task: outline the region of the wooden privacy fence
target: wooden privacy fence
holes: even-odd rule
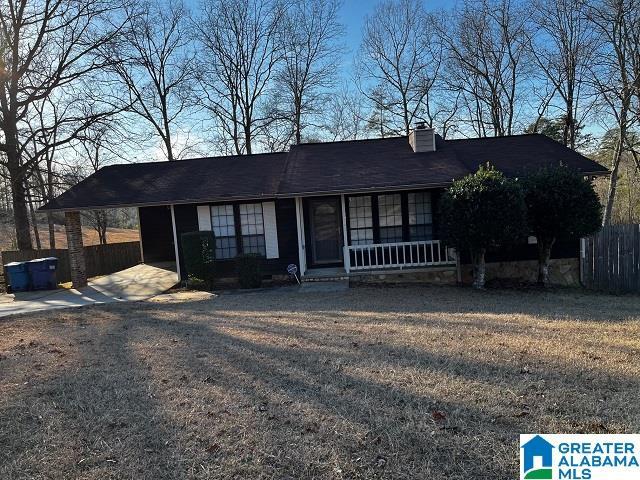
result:
[[[581,269],[582,283],[587,288],[615,293],[640,292],[640,224],[632,225],[612,225],[604,227],[599,233],[581,240]]]
[[[136,265],[141,262],[140,243],[136,241],[102,245],[84,246],[84,252],[88,277],[110,274]],[[27,251],[8,251],[2,252],[2,264],[18,261],[26,261],[46,257],[58,257],[57,278],[58,282],[62,283],[71,281],[69,257],[67,249],[42,249]],[[6,271],[4,274],[6,280]]]

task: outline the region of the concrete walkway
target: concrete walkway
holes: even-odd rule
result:
[[[22,292],[6,295],[0,295],[0,317],[21,313],[26,313],[61,308],[66,308],[123,301],[134,301],[143,300],[161,294],[175,285],[178,281],[177,274],[172,270],[142,264],[119,272],[90,280],[88,286],[79,290],[71,289],[31,292]]]

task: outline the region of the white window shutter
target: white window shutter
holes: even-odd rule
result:
[[[262,202],[263,211],[264,231],[265,238],[266,256],[268,259],[279,258],[278,239],[276,216],[275,206],[275,202]]]
[[[211,218],[211,208],[207,205],[203,205],[201,206],[197,206],[197,210],[198,222],[199,231],[212,231]]]

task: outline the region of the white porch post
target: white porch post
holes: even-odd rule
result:
[[[343,259],[345,271],[348,274],[350,271],[350,257],[348,245],[347,223],[346,220],[346,209],[345,198],[344,194],[341,194],[342,223],[343,229]]]
[[[176,227],[174,207],[173,205],[170,205],[171,216],[173,233],[175,255],[178,280],[182,281],[178,245],[178,240]]]
[[[306,269],[305,239],[304,222],[303,210],[301,197],[295,197],[296,212],[297,226],[298,244],[299,262],[299,266],[300,276],[304,276]]]

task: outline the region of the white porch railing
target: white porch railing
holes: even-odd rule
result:
[[[456,265],[455,251],[441,244],[440,240],[424,241],[344,246],[345,271],[360,271],[386,269],[402,269],[408,267],[439,266]]]

